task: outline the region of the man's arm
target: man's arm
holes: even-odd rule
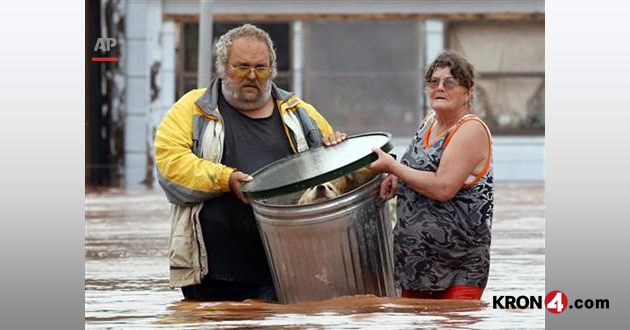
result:
[[[192,152],[192,144],[193,116],[195,112],[194,101],[197,97],[193,92],[189,92],[178,101],[168,112],[158,128],[155,141],[155,149],[156,165],[158,172],[158,181],[166,193],[167,198],[171,203],[189,205],[198,203],[215,196],[217,193],[229,191],[229,178],[234,169],[221,164],[212,162],[198,157]]]
[[[332,127],[327,121],[314,107],[309,104],[305,104],[305,108],[309,117],[315,122],[322,136],[322,143],[327,146],[335,145],[342,142],[347,138],[347,134],[343,132],[338,131],[334,131]]]
[[[309,117],[314,120],[321,133],[323,137],[327,137],[334,134],[334,131],[331,125],[327,121],[313,106],[309,104],[304,102],[303,105],[304,109],[306,110]]]

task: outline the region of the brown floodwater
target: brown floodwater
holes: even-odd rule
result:
[[[431,300],[399,298],[384,298],[367,295],[341,297],[325,301],[286,305],[250,300],[239,302],[183,302],[180,290],[169,289],[167,251],[170,222],[168,218],[168,204],[160,191],[143,193],[111,191],[106,193],[90,193],[86,195],[85,269],[85,314],[86,328],[93,329],[360,329],[416,329],[420,328],[491,329],[545,329],[545,309],[492,309],[492,296],[504,295],[545,296],[544,184],[499,184],[496,188],[495,213],[492,231],[491,265],[489,282],[480,302]]]

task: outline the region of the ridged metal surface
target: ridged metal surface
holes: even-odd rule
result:
[[[355,191],[330,201],[311,205],[293,205],[296,196],[285,196],[264,201],[253,201],[252,205],[267,253],[280,303],[295,303],[305,301],[322,300],[345,295],[366,294],[373,294],[377,296],[395,296],[393,273],[392,225],[389,219],[386,203],[379,198],[378,191],[383,176],[379,176]]]

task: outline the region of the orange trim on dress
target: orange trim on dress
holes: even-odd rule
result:
[[[468,189],[472,187],[485,175],[486,175],[490,167],[491,162],[492,158],[492,138],[489,130],[486,124],[477,116],[472,114],[468,114],[459,119],[454,130],[450,133],[445,142],[443,147],[445,150],[452,137],[455,133],[464,123],[468,121],[473,120],[480,122],[484,127],[489,139],[488,148],[488,158],[484,167],[471,183],[467,184],[463,184],[462,188]]]
[[[451,126],[448,130],[441,134],[433,144],[429,144],[429,139],[433,128],[436,124],[437,120],[433,120],[430,125],[425,132],[423,139],[423,145],[424,149],[428,148],[432,145],[437,143],[445,136],[450,133],[457,124]]]
[[[423,139],[423,148],[426,149],[430,146],[428,141],[433,127],[435,125],[436,121],[434,120],[425,131],[425,133]]]
[[[435,122],[434,120],[430,125],[425,131],[423,138],[423,145],[425,150],[428,146],[428,137],[427,132],[431,133],[430,132],[432,127]],[[424,118],[421,126],[427,124],[431,118],[434,118],[435,111],[431,111]]]

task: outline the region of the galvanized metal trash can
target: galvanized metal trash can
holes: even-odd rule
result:
[[[393,249],[392,227],[386,202],[379,197],[379,188],[384,175],[379,175],[355,190],[322,203],[299,205],[294,203],[306,187],[328,181],[334,177],[342,175],[364,166],[377,158],[368,145],[376,143],[370,139],[361,152],[347,151],[367,141],[364,137],[376,134],[386,138],[386,144],[377,141],[375,146],[387,151],[391,150],[389,133],[370,133],[349,138],[337,146],[325,148],[308,155],[311,151],[289,157],[268,166],[253,174],[254,180],[251,186],[244,185],[244,193],[252,198],[252,205],[269,261],[278,297],[281,303],[292,303],[327,299],[345,295],[372,294],[379,296],[395,296],[393,276]],[[257,176],[261,178],[267,175],[272,178],[278,178],[276,171],[283,171],[282,166],[299,171],[300,178],[290,185],[279,188],[282,183],[269,190],[261,189],[264,184],[255,184]],[[307,159],[306,164],[312,164],[312,157],[321,160],[321,153],[327,153],[324,158],[339,157],[343,161],[332,164],[326,161],[329,167],[318,165],[310,169],[300,168],[301,160]],[[293,179],[284,177],[287,182]]]

